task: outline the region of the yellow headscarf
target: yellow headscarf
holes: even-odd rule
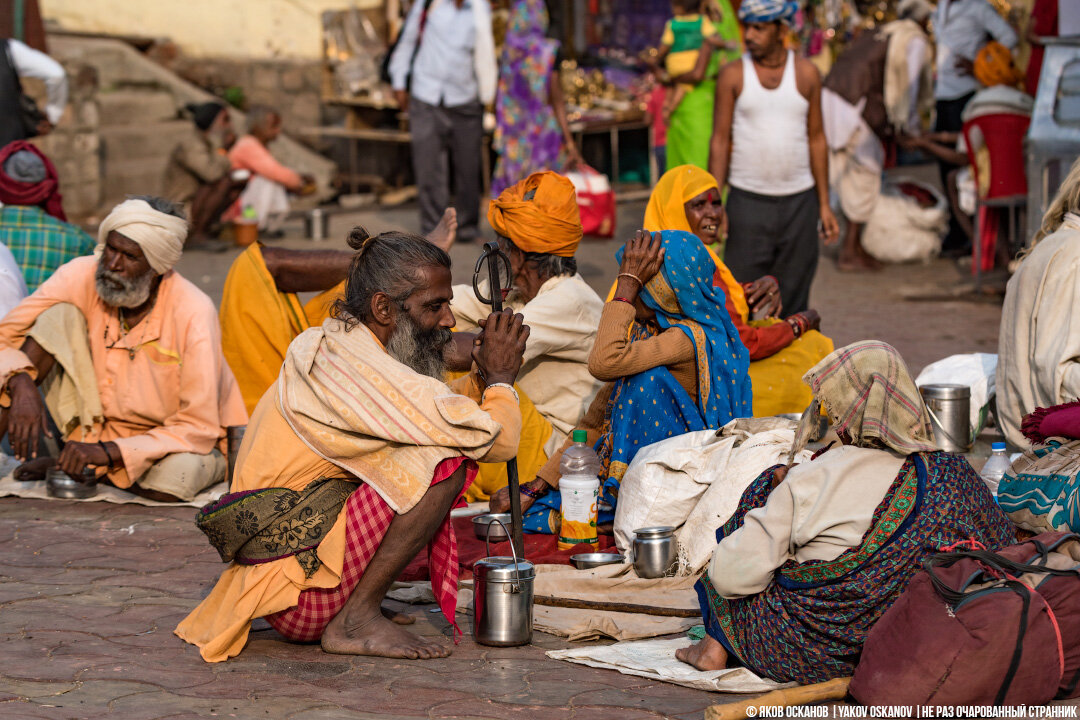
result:
[[[571,258],[574,254],[583,236],[575,188],[568,179],[554,172],[545,171],[537,173],[503,191],[498,198],[490,203],[488,220],[497,233],[509,238],[520,250]]]
[[[719,187],[715,178],[704,170],[692,165],[684,165],[669,170],[662,176],[651,194],[645,213],[645,229],[650,232],[673,230],[692,232],[685,210],[685,203],[707,191]],[[744,322],[748,320],[749,310],[744,291],[727,267],[713,251],[706,246],[715,264],[729,296]]]

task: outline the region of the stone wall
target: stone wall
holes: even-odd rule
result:
[[[246,106],[268,105],[277,109],[282,115],[285,130],[301,141],[313,146],[318,145],[311,137],[301,134],[301,130],[321,125],[324,119],[321,107],[321,61],[297,61],[236,60],[225,58],[193,58],[179,57],[169,64],[170,68],[184,79],[220,97],[225,96],[226,90],[233,87],[242,89]]]
[[[49,135],[32,140],[55,164],[59,178],[65,212],[72,219],[84,219],[98,211],[104,195],[100,127],[100,109],[98,99],[98,75],[94,67],[78,62],[63,62],[69,78],[69,104],[56,128]],[[25,91],[44,109],[45,97],[44,86],[37,80],[24,80]]]

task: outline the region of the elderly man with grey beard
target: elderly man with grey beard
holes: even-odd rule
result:
[[[284,637],[299,642],[320,641],[325,652],[416,659],[444,658],[451,650],[438,642],[412,635],[398,626],[410,620],[381,610],[381,602],[393,582],[425,544],[429,549],[433,593],[454,630],[459,562],[448,513],[477,474],[477,461],[504,462],[516,453],[521,426],[518,397],[513,388],[529,333],[520,314],[488,314],[470,350],[476,369],[448,385],[443,380],[443,357],[453,325],[450,260],[446,253],[420,236],[389,232],[373,237],[356,227],[348,240],[355,252],[344,292],[329,320],[300,334],[290,345],[278,378],[256,406],[239,455],[231,494],[202,509],[196,523],[229,566],[207,598],[175,629],[180,638],[199,647],[206,662],[224,661],[243,650],[253,618],[263,617]]]
[[[141,195],[119,204],[100,225],[95,256],[77,258],[64,266],[0,321],[0,436],[7,435],[14,455],[25,463],[16,472],[17,480],[39,481],[54,464],[73,477],[100,480],[158,501],[188,501],[225,477],[224,443],[227,427],[247,424],[247,414],[235,380],[223,357],[216,311],[210,298],[172,269],[180,257],[188,227],[182,212],[172,202]]]

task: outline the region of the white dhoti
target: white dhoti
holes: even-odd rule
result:
[[[864,101],[855,106],[828,89],[822,89],[822,111],[825,133],[830,151],[829,160],[830,185],[839,198],[841,211],[850,222],[864,224],[869,220],[881,191],[884,160],[884,147],[862,116]]]
[[[241,210],[251,207],[257,219],[259,229],[273,231],[279,229],[290,209],[287,189],[281,184],[260,175],[255,175],[249,181],[239,197],[238,203]]]

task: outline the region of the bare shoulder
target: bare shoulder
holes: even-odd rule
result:
[[[812,93],[820,91],[822,84],[822,80],[821,75],[817,67],[809,60],[803,57],[795,56],[795,71],[797,88],[803,96],[809,98]]]
[[[742,58],[738,58],[722,66],[718,79],[718,83],[723,89],[732,90],[737,94],[741,91],[743,80],[743,62]]]

